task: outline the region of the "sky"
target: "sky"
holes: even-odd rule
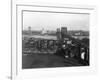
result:
[[[30,26],[32,30],[42,30],[44,27],[44,30],[51,30],[55,31],[57,28],[66,27],[67,27],[68,30],[81,30],[88,31],[89,29],[89,14],[75,14],[61,13],[54,13],[40,12],[28,12],[24,11],[23,14],[23,30],[27,30],[29,26]]]

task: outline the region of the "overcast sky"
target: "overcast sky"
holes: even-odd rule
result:
[[[45,30],[56,30],[58,28],[63,27],[67,27],[69,31],[70,30],[84,30],[88,31],[89,29],[89,15],[87,14],[69,14],[65,13],[67,14],[63,13],[53,13],[39,12],[25,12],[24,10],[23,15],[23,28],[24,30],[28,29],[29,26],[33,27],[32,28],[32,30],[42,30],[43,27]]]

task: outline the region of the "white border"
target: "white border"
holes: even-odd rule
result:
[[[62,76],[77,75],[81,73],[81,75],[85,74],[87,75],[89,73],[95,73],[97,69],[96,66],[96,54],[97,56],[96,51],[97,51],[96,48],[96,38],[97,40],[96,35],[96,9],[93,7],[87,7],[79,6],[81,7],[74,6],[70,5],[72,6],[66,5],[68,6],[63,5],[65,6],[59,5],[60,6],[55,5],[45,4],[46,5],[42,4],[26,4],[28,5],[24,4],[15,4],[18,2],[15,2],[11,5],[13,6],[12,11],[12,78],[13,80],[16,79],[22,79],[20,80],[30,78],[47,77],[60,76]],[[29,10],[34,11],[32,10],[47,11],[52,11],[63,12],[84,13],[89,13],[90,15],[90,45],[91,43],[90,48],[90,66],[80,67],[70,67],[56,68],[52,68],[36,69],[32,69],[22,70],[22,58],[21,54],[22,50],[21,43],[22,43],[21,41],[22,37],[21,33],[22,33],[21,29],[22,25],[22,10]],[[69,7],[71,8],[68,8]]]

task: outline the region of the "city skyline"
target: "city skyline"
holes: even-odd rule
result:
[[[31,28],[30,30],[33,31],[52,31],[56,32],[57,30],[59,28],[56,28],[56,30],[51,30],[42,28],[40,29],[33,29]],[[89,30],[66,30],[69,31],[84,31],[89,32]],[[28,29],[23,29],[23,31],[29,31],[29,28],[30,27],[32,27],[30,26],[28,27],[26,28]],[[59,29],[61,30],[61,26]]]

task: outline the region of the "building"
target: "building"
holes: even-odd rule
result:
[[[57,33],[56,31],[57,39],[58,40],[62,39],[61,38],[61,33],[60,28],[57,28]]]
[[[31,25],[30,27],[29,25],[28,30],[28,34],[31,35],[32,35]]]
[[[28,30],[29,31],[31,31],[31,27],[29,25]]]
[[[67,38],[67,27],[61,27],[61,34],[63,40],[66,36]]]

